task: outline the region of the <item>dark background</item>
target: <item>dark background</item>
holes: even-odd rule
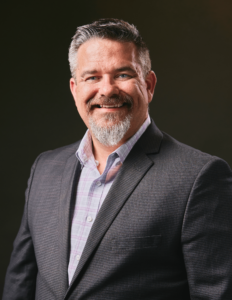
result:
[[[232,141],[231,137],[232,121],[231,113],[232,105],[232,92],[231,88],[232,76],[232,0],[212,0],[174,0],[129,1],[124,0],[110,1],[103,0],[89,1],[9,1],[1,6],[1,146],[1,201],[0,218],[1,226],[0,295],[12,247],[12,243],[19,226],[24,203],[24,192],[31,165],[40,152],[59,147],[74,142],[82,137],[86,129],[77,112],[69,90],[69,81],[70,75],[67,57],[69,44],[77,26],[82,25],[103,17],[112,17],[121,18],[136,25],[150,48],[153,68],[158,78],[158,82],[153,101],[150,108],[150,113],[159,127],[179,140],[201,150],[223,158],[232,166]]]

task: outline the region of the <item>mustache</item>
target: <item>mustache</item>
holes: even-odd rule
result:
[[[130,96],[122,93],[118,95],[114,95],[111,97],[102,96],[98,98],[93,98],[89,100],[87,104],[88,109],[88,113],[94,106],[105,105],[114,105],[123,104],[127,105],[130,110],[133,106],[133,98]]]

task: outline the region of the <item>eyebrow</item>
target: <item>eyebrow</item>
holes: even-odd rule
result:
[[[129,71],[135,74],[136,72],[134,69],[128,66],[124,66],[126,67],[122,67],[115,70],[118,72]]]
[[[136,71],[132,68],[128,66],[123,67],[119,68],[118,68],[114,71],[118,72],[122,72],[127,71],[134,73],[132,74],[136,74]],[[87,75],[93,75],[99,72],[96,70],[87,70],[85,71],[81,74],[81,77],[83,77]]]
[[[88,70],[84,71],[81,75],[81,77],[84,77],[86,75],[92,75],[97,73],[97,70]]]

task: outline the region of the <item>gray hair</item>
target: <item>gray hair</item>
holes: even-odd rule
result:
[[[148,73],[151,69],[151,61],[148,48],[142,38],[137,29],[134,25],[119,19],[108,18],[106,19],[101,19],[90,24],[78,27],[70,45],[68,58],[72,77],[76,79],[75,73],[77,66],[77,52],[80,46],[88,40],[92,38],[96,38],[107,39],[113,40],[121,42],[132,42],[136,46],[138,54],[138,59],[141,66],[144,77],[145,78]]]

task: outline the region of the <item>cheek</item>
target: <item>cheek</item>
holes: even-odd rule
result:
[[[77,86],[76,94],[76,98],[79,100],[84,101],[82,102],[87,102],[87,101],[95,96],[97,92],[97,87],[95,85],[89,84],[82,84],[79,86]]]
[[[147,96],[146,92],[146,88],[144,88],[144,86],[136,82],[130,90],[130,94],[133,98],[135,107],[139,107],[143,106],[146,102]]]
[[[137,88],[137,90],[134,97],[133,96],[134,102],[134,113],[139,116],[145,114],[143,113],[147,112],[148,106],[148,100],[146,91],[147,90],[142,87],[138,85]]]
[[[137,97],[141,95],[141,90],[140,92],[139,84],[135,81],[133,82],[129,82],[131,83],[126,82],[121,84],[120,89],[127,94],[132,97],[133,97],[134,101],[135,101]]]
[[[86,87],[88,88],[84,87],[86,88],[79,89],[76,93],[75,101],[76,105],[77,108],[80,114],[84,112],[84,111],[87,112],[87,106],[88,100],[89,100],[95,96],[96,94],[93,90],[93,89]]]
[[[82,116],[85,112],[87,108],[87,105],[84,97],[80,93],[76,93],[75,103],[78,111],[81,116],[82,118]]]
[[[87,127],[88,127],[88,117],[87,110],[87,106],[83,104],[83,101],[82,103],[78,102],[79,103],[76,103],[77,110],[81,118]]]
[[[79,102],[81,101],[75,101],[76,103],[77,110],[82,119],[84,118],[86,113],[85,114],[85,109],[82,103]]]

